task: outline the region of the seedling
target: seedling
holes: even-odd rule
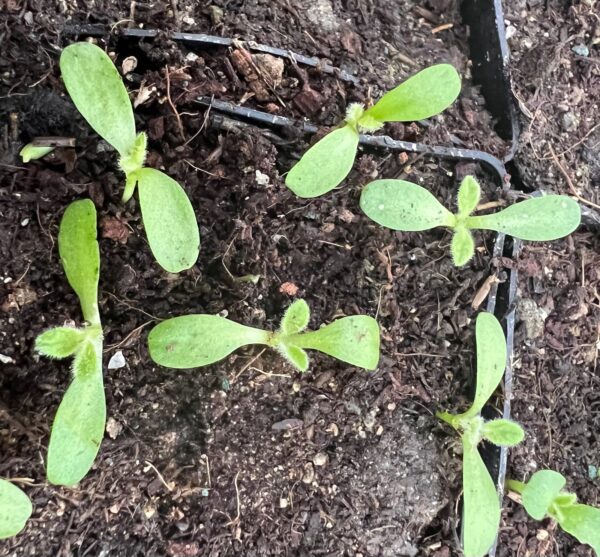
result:
[[[29,143],[22,148],[19,153],[22,158],[23,163],[27,163],[32,160],[36,160],[43,157],[53,151],[56,147],[42,146],[36,146],[31,143]]]
[[[533,474],[528,483],[513,480],[509,480],[505,483],[507,488],[520,494],[522,504],[529,515],[536,520],[542,520],[547,517],[551,517],[567,532],[577,538],[579,542],[591,545],[597,555],[600,555],[600,509],[587,505],[577,503],[577,497],[574,493],[563,491],[566,481],[560,473],[550,470],[542,470]]]
[[[178,183],[159,170],[144,167],[147,139],[144,131],[136,135],[134,115],[127,91],[113,62],[101,48],[88,42],[81,42],[69,46],[63,50],[60,60],[61,73],[67,90],[77,109],[94,130],[106,141],[117,150],[120,156],[119,166],[126,176],[126,184],[122,199],[124,203],[132,197],[137,186],[142,217],[150,248],[156,260],[165,270],[174,273],[190,268],[196,261],[199,251],[199,232],[193,208],[185,192]]]
[[[296,300],[285,312],[278,331],[274,332],[248,327],[219,316],[200,314],[171,318],[155,326],[149,334],[148,342],[151,359],[162,366],[180,369],[201,367],[221,360],[238,348],[251,344],[265,345],[275,349],[300,371],[307,371],[309,364],[306,349],[314,349],[356,366],[371,370],[378,366],[380,341],[379,328],[376,320],[368,316],[350,316],[339,319],[314,331],[305,331],[310,317],[309,307],[304,300]]]
[[[453,230],[451,249],[454,265],[463,266],[474,256],[475,248],[471,230],[478,229],[502,232],[523,240],[536,241],[550,241],[567,236],[580,225],[581,215],[578,203],[569,197],[560,195],[549,195],[531,198],[508,207],[494,214],[473,216],[480,199],[480,186],[473,176],[468,176],[463,179],[458,192],[458,213],[452,214],[426,189],[408,181],[388,179],[373,181],[366,186],[361,194],[360,205],[367,216],[379,224],[395,230],[406,231],[421,231],[439,227],[446,227]]]
[[[43,355],[53,358],[73,358],[72,371],[73,379],[62,400],[55,417],[50,438],[47,461],[47,476],[50,483],[69,486],[76,484],[87,474],[97,455],[104,432],[106,412],[102,368],[102,354],[103,338],[97,300],[100,262],[99,257],[99,248],[96,238],[96,210],[91,200],[81,200],[72,203],[66,210],[60,225],[58,240],[59,253],[68,282],[78,296],[85,322],[83,327],[64,326],[53,328],[39,335],[36,341],[36,349]]]
[[[301,198],[312,198],[325,194],[340,184],[350,172],[354,162],[361,132],[372,132],[382,128],[385,122],[397,122],[416,121],[429,118],[440,113],[453,103],[459,94],[461,86],[460,77],[452,65],[440,64],[426,68],[387,93],[373,106],[365,110],[361,104],[356,103],[349,105],[344,123],[311,147],[288,173],[286,179],[286,186]]]
[[[16,535],[24,528],[27,521],[32,513],[32,505],[28,497],[24,492],[9,481],[0,478],[0,539],[4,539]]]
[[[475,397],[470,408],[462,414],[453,414],[438,411],[437,416],[459,432],[463,448],[463,551],[465,557],[481,557],[486,554],[494,542],[499,527],[501,507],[496,487],[480,455],[477,446],[484,439],[496,445],[505,446],[514,446],[524,439],[524,432],[518,424],[505,419],[486,421],[481,417],[480,412],[494,392],[502,378],[506,363],[506,342],[500,323],[493,315],[485,312],[478,315],[476,323],[476,338],[477,372]]]

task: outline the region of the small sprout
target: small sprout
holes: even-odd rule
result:
[[[376,320],[368,316],[353,316],[341,318],[317,330],[304,332],[311,314],[305,300],[296,300],[286,311],[277,332],[273,332],[245,326],[222,317],[210,315],[191,315],[172,318],[164,321],[153,328],[149,335],[148,344],[151,358],[160,365],[178,369],[186,369],[208,365],[221,360],[240,347],[253,344],[265,345],[276,349],[298,370],[307,371],[309,363],[305,349],[314,349],[356,366],[371,370],[376,369],[379,359],[379,328]]]
[[[547,517],[551,517],[560,525],[563,530],[577,538],[579,542],[590,545],[596,553],[600,555],[600,509],[587,505],[578,503],[576,494],[562,490],[566,484],[566,480],[560,473],[550,470],[542,470],[533,474],[527,484],[514,480],[507,480],[506,487],[522,495],[522,504],[529,515],[536,520],[542,520]]]
[[[28,497],[24,492],[9,481],[0,478],[0,539],[8,538],[16,535],[24,528],[27,521],[32,513],[32,505]]]
[[[438,64],[430,67],[416,74],[391,91],[387,92],[375,105],[366,110],[359,104],[351,104],[348,109],[344,124],[330,133],[310,148],[289,172],[286,178],[286,185],[298,196],[304,198],[314,198],[329,192],[341,183],[349,173],[353,165],[359,143],[359,134],[364,131],[371,132],[378,130],[387,122],[423,120],[440,113],[453,103],[460,92],[461,83],[460,78],[453,66],[446,64]]]
[[[106,413],[102,371],[102,332],[97,300],[100,262],[99,257],[99,248],[96,238],[96,210],[91,200],[80,200],[69,205],[61,221],[58,240],[60,257],[69,283],[78,296],[86,324],[82,328],[66,327],[57,327],[40,334],[36,340],[36,349],[43,355],[53,358],[73,358],[72,370],[73,378],[60,404],[53,423],[48,450],[47,469],[48,480],[54,484],[72,486],[79,482],[89,471],[98,452],[104,431]]]
[[[150,248],[158,263],[168,272],[177,273],[194,265],[198,256],[200,243],[198,226],[193,208],[183,188],[175,181],[158,170],[143,167],[147,151],[147,138],[144,132],[136,134],[134,115],[127,91],[117,70],[110,58],[100,47],[87,42],[81,42],[69,46],[63,50],[60,60],[61,73],[67,90],[77,109],[94,130],[119,152],[119,166],[126,176],[126,183],[122,201],[127,202],[133,195],[137,186],[139,190],[141,212]]]
[[[480,200],[480,186],[472,176],[466,176],[461,184],[458,193],[458,213],[451,214],[429,191],[418,185],[407,181],[389,179],[373,181],[366,186],[361,195],[360,206],[367,216],[379,224],[395,230],[408,231],[422,231],[437,227],[445,227],[454,230],[451,246],[451,252],[455,265],[463,266],[474,256],[475,248],[471,230],[477,229],[501,232],[523,240],[534,241],[550,241],[567,236],[579,226],[581,218],[580,207],[576,201],[567,196],[553,195],[531,198],[490,215],[472,216]]]
[[[479,453],[477,446],[484,439],[501,446],[512,446],[523,440],[524,432],[518,424],[504,419],[486,421],[481,417],[480,412],[496,389],[502,378],[506,363],[506,342],[500,323],[491,313],[479,313],[476,323],[477,376],[475,396],[471,407],[463,414],[453,414],[438,411],[437,416],[457,430],[461,437],[463,448],[463,477],[464,507],[463,550],[465,557],[483,557],[491,547],[496,537],[500,521],[500,502],[496,487]]]
[[[30,143],[24,146],[19,153],[22,159],[23,163],[27,163],[32,160],[36,160],[41,158],[53,151],[55,147],[43,146],[37,146]]]

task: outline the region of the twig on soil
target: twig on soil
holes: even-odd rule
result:
[[[148,465],[157,475],[161,483],[166,487],[169,492],[172,492],[173,490],[172,486],[171,486],[166,482],[164,477],[152,463],[148,461],[145,461],[146,465]]]
[[[148,321],[132,330],[123,340],[116,344],[112,345],[107,345],[103,351],[103,353],[111,352],[110,351],[121,347],[124,345],[136,334],[149,324],[155,321]]]
[[[241,505],[240,501],[239,492],[238,482],[239,470],[234,479],[234,484],[236,492],[237,513],[235,518],[225,525],[227,526],[237,526],[240,521],[240,511]]]
[[[165,68],[166,86],[166,90],[167,100],[171,108],[175,115],[177,122],[178,129],[182,140],[185,142],[186,140],[180,116],[172,100],[170,92],[170,78],[168,64]]]
[[[432,34],[436,34],[442,31],[447,30],[453,28],[454,24],[452,23],[445,23],[436,27],[431,30]]]
[[[117,302],[122,304],[131,309],[139,312],[149,317],[154,320],[159,321],[163,321],[163,319],[153,315],[149,313],[134,306],[125,300],[118,297],[111,292],[105,291],[108,295],[114,298]]]
[[[292,375],[286,374],[282,374],[272,373],[266,372],[258,368],[254,367],[250,367],[247,369],[254,371],[255,371],[269,378],[274,377],[281,377],[290,379]]]
[[[583,203],[600,210],[600,206],[582,197],[578,194],[574,185],[569,175],[566,171],[564,167],[561,163],[551,145],[549,144],[549,149],[553,160],[561,173],[565,179],[571,192],[576,199]]]
[[[230,384],[234,384],[237,379],[266,351],[266,348],[264,348],[246,364],[244,365],[240,371],[230,382]]]
[[[574,149],[580,145],[600,126],[600,122],[592,127],[582,138],[568,148],[561,152],[556,155],[559,157],[563,156],[570,152]],[[550,156],[539,157],[539,160],[550,160],[553,158],[551,154]]]

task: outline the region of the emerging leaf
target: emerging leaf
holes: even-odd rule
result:
[[[374,106],[367,110],[366,114],[381,122],[398,121],[415,121],[429,118],[440,113],[454,102],[460,93],[461,85],[461,80],[454,67],[448,64],[439,64],[427,68],[419,72],[402,83],[394,89],[386,93]]]
[[[307,371],[309,366],[309,361],[307,353],[302,349],[292,345],[287,345],[284,343],[278,344],[278,349],[283,356],[296,368],[300,371],[303,372]]]
[[[456,228],[451,240],[451,252],[454,265],[460,267],[468,263],[475,253],[475,248],[472,234],[468,229],[461,225]]]
[[[83,330],[72,327],[57,327],[44,332],[38,336],[35,343],[36,350],[45,356],[61,359],[73,355],[78,349],[85,338],[85,334]]]
[[[494,542],[499,528],[501,509],[498,494],[493,481],[476,447],[466,442],[463,437],[463,479],[464,501],[463,549],[465,557],[484,557]]]
[[[317,330],[290,336],[288,342],[304,349],[314,349],[356,366],[371,370],[376,369],[379,359],[379,348],[380,344],[379,327],[376,320],[368,316],[351,316],[339,319]]]
[[[143,167],[147,153],[147,137],[144,132],[140,132],[136,137],[135,143],[127,156],[120,158],[119,165],[125,174],[128,175]]]
[[[47,473],[48,480],[52,483],[58,485],[72,486],[78,483],[87,473],[91,467],[98,452],[104,433],[106,414],[105,399],[101,366],[92,373],[76,374],[59,407],[53,424],[48,452]]]
[[[32,512],[32,505],[29,499],[23,491],[7,480],[0,479],[0,539],[9,538],[19,533],[24,527]]]
[[[481,193],[479,184],[473,176],[466,176],[462,181],[458,191],[457,201],[459,217],[465,217],[471,214],[475,210],[479,203]]]
[[[135,122],[132,107],[126,90],[118,71],[109,57],[100,47],[87,42],[79,42],[71,45],[64,49],[60,58],[60,69],[67,90],[77,109],[96,132],[119,152],[122,157],[128,157],[136,142]]]
[[[324,137],[307,151],[296,165],[288,172],[285,183],[290,190],[301,198],[312,198],[320,196],[330,191],[340,184],[350,172],[355,158],[359,140],[359,135],[355,128],[348,124],[343,127],[335,130]]]
[[[83,315],[86,320],[91,323],[99,323],[99,317],[97,301],[100,261],[98,244],[96,238],[96,210],[92,200],[84,199],[70,204],[67,208],[61,221],[58,238],[58,247],[63,267],[69,283],[79,298]]]
[[[271,333],[242,325],[221,317],[210,315],[190,315],[177,317],[163,321],[152,329],[148,338],[149,349],[152,360],[162,366],[179,369],[185,369],[204,366],[221,360],[238,348],[250,344],[269,344]]]
[[[534,473],[525,487],[522,492],[522,504],[529,515],[536,520],[542,520],[547,514],[552,503],[566,484],[566,480],[560,473],[550,470],[542,470]]]
[[[525,433],[522,427],[518,424],[512,421],[504,419],[497,419],[485,423],[483,427],[483,437],[492,443],[499,446],[513,446],[519,444],[525,438]]]
[[[507,353],[505,336],[500,323],[492,313],[482,312],[477,315],[476,326],[476,343],[477,367],[476,390],[472,407],[463,415],[468,416],[477,415],[491,397],[501,380],[505,369]]]
[[[562,529],[577,538],[581,543],[585,543],[589,545],[593,548],[597,555],[600,555],[600,510],[591,506],[580,504],[576,504],[568,506],[561,507],[560,512],[561,518],[556,517]]]
[[[36,160],[43,157],[54,150],[54,147],[40,146],[35,146],[31,144],[28,144],[23,147],[19,153],[22,159],[23,163],[27,163],[32,160]]]
[[[284,335],[288,335],[301,332],[307,327],[310,316],[310,310],[308,305],[304,299],[298,299],[291,304],[286,311],[282,319],[280,326],[280,332]]]
[[[72,368],[74,377],[84,379],[96,373],[102,373],[101,364],[101,349],[101,338],[94,341],[86,340],[80,347],[75,355]]]
[[[580,207],[576,201],[566,196],[556,195],[532,198],[508,207],[494,214],[468,217],[466,224],[471,228],[486,229],[505,233],[523,240],[534,241],[546,241],[553,240],[567,236],[579,226],[581,219]]]
[[[453,227],[456,219],[428,190],[408,181],[388,179],[372,181],[362,191],[360,202],[361,209],[370,218],[379,224],[395,230],[410,231],[421,231],[440,226]]]
[[[138,192],[143,221],[149,244],[156,261],[168,272],[177,273],[193,266],[198,257],[200,244],[199,231],[194,211],[189,199],[180,185],[174,180],[160,171],[152,168],[142,168],[132,175],[138,184]]]

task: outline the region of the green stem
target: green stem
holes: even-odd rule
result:
[[[527,485],[523,482],[517,480],[507,479],[505,482],[505,486],[507,490],[510,490],[515,492],[521,495],[523,491],[526,486]]]
[[[449,412],[443,412],[437,411],[435,415],[439,419],[447,423],[451,426],[456,429],[456,415],[448,413]]]
[[[137,184],[137,180],[134,173],[131,173],[126,176],[126,184],[121,199],[122,203],[126,203],[130,200],[134,193]]]

